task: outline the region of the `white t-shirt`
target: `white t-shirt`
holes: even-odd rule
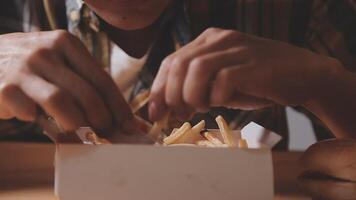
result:
[[[141,58],[134,58],[125,53],[119,46],[112,42],[111,46],[111,75],[116,84],[120,89],[126,100],[129,98],[134,87],[138,80],[139,73],[143,67],[147,58],[147,54]]]

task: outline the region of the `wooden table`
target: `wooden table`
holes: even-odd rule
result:
[[[54,146],[50,144],[13,143],[0,143],[0,199],[9,200],[52,200],[56,199],[53,193],[53,177],[54,171],[53,164]],[[275,200],[280,200],[284,199],[289,200],[300,200],[311,199],[304,194],[298,187],[297,176],[298,167],[297,162],[301,154],[300,152],[273,152],[275,187],[275,191],[276,195]]]

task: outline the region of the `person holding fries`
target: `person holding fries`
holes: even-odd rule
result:
[[[356,68],[356,3],[352,0],[314,0],[286,1],[228,0],[224,1],[192,0],[113,0],[109,1],[87,0],[68,0],[64,1],[50,0],[37,1],[23,0],[13,0],[0,2],[0,64],[0,138],[33,137],[38,128],[34,123],[41,112],[45,112],[56,120],[66,133],[83,126],[91,126],[100,133],[108,133],[115,128],[135,130],[135,121],[128,103],[143,90],[150,90],[150,99],[145,118],[154,121],[160,120],[168,111],[181,120],[204,120],[208,123],[221,113],[235,128],[242,126],[250,121],[256,121],[269,128],[286,136],[278,148],[287,148],[287,131],[285,106],[292,106],[311,117],[318,139],[334,136],[341,138],[356,138],[356,76],[353,72]]]

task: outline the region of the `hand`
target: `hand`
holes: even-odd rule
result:
[[[329,140],[325,140],[312,145],[307,149],[299,159],[298,167],[300,172],[293,172],[299,174],[298,181],[303,190],[316,199],[353,199],[356,194],[356,183],[355,185],[356,177],[356,140],[334,139]]]
[[[195,110],[205,110],[212,106],[223,106],[247,110],[265,107],[275,103],[283,105],[301,105],[314,97],[318,92],[332,70],[329,66],[334,60],[282,42],[264,39],[234,31],[212,28],[201,34],[197,39],[166,58],[163,62],[151,90],[151,97],[149,109],[151,120],[158,120],[170,107],[177,113],[191,112]]]
[[[100,68],[98,64],[78,39],[65,31],[53,31],[49,32],[23,33],[0,35],[0,119],[9,119],[15,117],[21,120],[28,121],[34,121],[38,114],[38,107],[54,118],[65,131],[72,131],[81,126],[90,126],[98,130],[104,130],[115,125],[120,125],[132,117],[131,111],[115,84],[107,73]]]
[[[325,140],[314,144],[307,149],[303,154],[300,160],[301,171],[303,175],[311,176],[315,178],[319,175],[325,175],[329,177],[333,177],[342,180],[356,181],[356,167],[354,163],[356,162],[356,140],[348,139],[331,139],[329,140]]]

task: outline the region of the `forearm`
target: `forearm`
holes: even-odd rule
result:
[[[336,137],[341,138],[356,138],[356,75],[344,69],[339,68],[330,75],[332,75],[328,81],[328,83],[323,84],[323,87],[321,87],[319,92],[316,92],[317,96],[305,104],[306,108],[313,113],[333,132]]]

